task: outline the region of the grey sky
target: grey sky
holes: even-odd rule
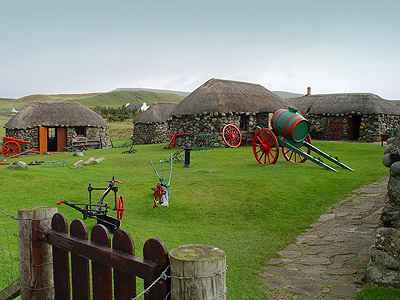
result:
[[[210,78],[238,80],[261,84],[269,90],[276,90],[305,93],[307,86],[311,86],[314,93],[370,92],[387,99],[400,99],[400,85],[398,81],[400,66],[400,17],[400,1],[315,0],[301,1],[234,1],[203,0],[199,1],[182,0],[162,1],[88,1],[42,1],[0,0],[0,96],[17,98],[32,94],[103,92],[119,88],[135,87],[192,91]]]

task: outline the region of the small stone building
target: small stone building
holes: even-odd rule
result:
[[[369,93],[344,93],[340,94],[327,94],[313,95],[309,94],[304,97],[286,99],[297,107],[302,115],[310,121],[312,138],[316,138],[332,140],[355,140],[367,142],[375,142],[380,140],[383,134],[387,134],[394,129],[397,132],[400,128],[400,107],[395,104],[376,95]]]
[[[27,105],[4,125],[6,136],[23,140],[29,141],[31,146],[44,152],[49,151],[66,151],[65,147],[70,146],[72,141],[79,139],[96,140],[99,142],[99,147],[104,148],[110,147],[109,125],[102,117],[90,109],[79,103],[61,102],[33,102]]]
[[[176,105],[171,114],[171,118],[168,122],[169,128],[171,134],[184,133],[197,133],[206,126],[212,126],[215,134],[221,134],[224,126],[228,124],[236,125],[240,130],[244,139],[244,143],[251,140],[256,130],[256,125],[264,128],[268,128],[272,114],[277,110],[283,108],[287,109],[291,104],[259,84],[250,83],[228,80],[216,79],[212,78],[199,87]],[[225,146],[220,135],[214,146]],[[182,141],[177,145],[181,146],[186,141]]]
[[[134,120],[133,137],[135,137],[134,144],[144,144],[163,143],[169,141],[169,136],[168,125],[167,121],[173,109],[177,104],[176,102],[155,102],[146,110],[142,113]]]

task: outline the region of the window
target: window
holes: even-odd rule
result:
[[[247,131],[248,116],[244,115],[239,115],[239,129],[245,131]]]
[[[75,129],[77,136],[82,136],[82,137],[86,136],[86,128],[84,127],[76,127]]]
[[[54,139],[56,136],[56,128],[53,128],[49,127],[48,130],[48,139]]]

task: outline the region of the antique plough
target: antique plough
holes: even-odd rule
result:
[[[108,187],[104,188],[93,188],[90,183],[88,187],[89,195],[89,203],[73,203],[63,200],[59,201],[57,205],[65,204],[77,210],[83,214],[83,219],[92,218],[97,219],[98,224],[102,224],[114,232],[120,227],[121,221],[123,217],[123,210],[124,212],[122,196],[117,196],[118,188],[115,183],[121,184],[121,182],[114,179],[114,175],[109,182]],[[113,210],[117,210],[117,218],[112,217],[107,215],[108,210],[110,207],[108,203],[103,204],[104,199],[111,191],[114,192],[114,206]],[[104,191],[101,196],[99,201],[96,203],[92,203],[92,190],[102,190]]]
[[[5,162],[7,158],[8,159],[15,158],[21,155],[29,153],[44,154],[50,155],[47,153],[39,151],[32,149],[29,148],[29,142],[27,141],[22,140],[8,137],[3,137],[3,142],[1,145],[1,152],[4,158],[0,158],[0,162]]]
[[[192,145],[192,150],[206,150],[214,145],[219,136],[219,133],[215,134],[212,126],[205,126],[196,133],[180,133],[171,135],[168,145],[164,148],[175,148],[177,138],[186,137],[188,143]],[[231,124],[227,124],[222,130],[222,136],[225,143],[230,147],[234,148],[240,146],[242,138],[240,131],[235,125]]]
[[[174,160],[173,158],[173,154],[171,154],[170,158],[165,160],[161,160],[160,162],[153,162],[150,158],[150,163],[154,170],[159,180],[155,188],[151,189],[154,190],[153,197],[154,195],[154,201],[153,208],[157,207],[157,203],[159,203],[164,206],[169,206],[169,202],[171,199],[170,187],[172,175],[172,168]],[[169,168],[161,169],[157,170],[156,167],[158,164],[162,164],[163,163],[167,163],[169,164]],[[170,172],[169,173],[168,181],[165,177],[161,176],[159,172],[164,172],[166,171]]]
[[[307,159],[315,163],[324,168],[337,172],[336,170],[310,155],[311,151],[313,151],[322,157],[345,169],[353,171],[351,168],[342,163],[337,159],[327,154],[315,147],[311,145],[311,139],[309,135],[310,126],[308,121],[293,108],[289,108],[289,110],[281,109],[275,112],[271,119],[271,126],[273,131],[263,128],[258,128],[253,139],[253,152],[256,159],[260,164],[275,164],[278,158],[280,145],[282,148],[282,154],[287,161],[293,162],[304,163]],[[275,136],[274,132],[279,134]]]
[[[170,135],[169,143],[165,148],[169,149],[177,147],[176,142],[178,138],[185,137],[187,142],[192,145],[192,150],[206,150],[212,148],[219,135],[214,134],[212,126],[205,126],[196,133],[179,133]]]

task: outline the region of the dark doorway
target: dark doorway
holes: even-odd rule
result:
[[[57,139],[56,128],[52,127],[48,127],[47,134],[47,151],[57,151]]]
[[[350,140],[358,140],[358,139],[360,135],[360,130],[362,115],[353,115],[350,119],[349,117],[350,133]]]

